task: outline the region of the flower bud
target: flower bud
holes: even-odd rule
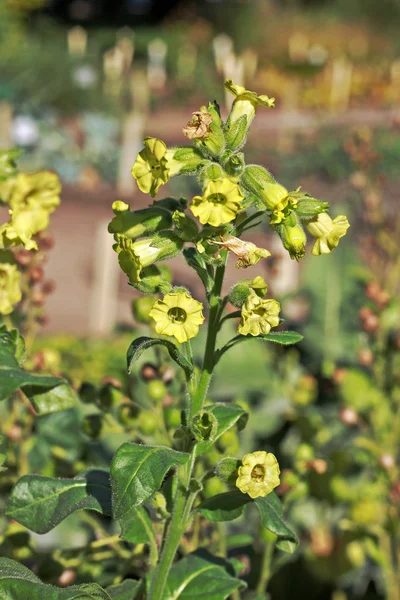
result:
[[[301,219],[306,219],[311,218],[316,215],[322,213],[327,212],[329,208],[329,203],[318,200],[305,194],[301,196],[297,203],[296,210],[297,215]]]
[[[148,383],[147,389],[149,395],[152,400],[156,401],[160,401],[167,395],[167,390],[164,383],[158,379],[154,379]]]
[[[231,304],[240,309],[252,292],[252,289],[260,298],[264,298],[267,292],[268,286],[265,281],[263,277],[258,276],[252,280],[248,279],[239,281],[236,285],[232,287],[229,293],[228,297]]]
[[[292,212],[287,219],[275,227],[282,241],[283,245],[292,259],[296,259],[297,261],[304,257],[305,253],[306,237],[304,230],[296,214]]]
[[[214,441],[218,428],[218,421],[215,415],[211,411],[203,410],[198,413],[192,420],[190,427],[193,434],[197,441]]]
[[[215,475],[222,481],[226,483],[234,483],[237,477],[238,473],[238,469],[241,464],[240,460],[235,458],[227,457],[220,460],[217,464],[215,468]]]
[[[127,210],[120,210],[121,201],[115,201],[112,206],[115,216],[108,226],[108,232],[115,234],[122,234],[130,239],[134,239],[165,229],[169,229],[172,225],[172,218],[170,213],[165,209],[156,206],[136,211],[130,211],[129,206],[125,204]]]
[[[200,172],[199,178],[202,186],[205,186],[211,181],[222,179],[227,176],[224,170],[218,163],[212,162],[208,162],[203,168]]]
[[[152,322],[149,314],[154,304],[158,297],[154,295],[147,295],[134,299],[132,302],[132,313],[134,318],[137,323],[148,324]]]
[[[286,188],[276,182],[274,178],[265,168],[258,165],[250,165],[245,168],[241,176],[240,183],[245,190],[256,196],[263,206],[269,210],[273,210],[280,201],[287,196],[288,192]]]
[[[183,246],[183,242],[177,235],[172,232],[163,231],[154,236],[134,241],[124,236],[118,234],[118,241],[114,248],[118,255],[118,260],[121,268],[128,276],[130,284],[138,284],[141,280],[141,275],[144,268],[154,264],[157,261],[166,260],[179,254]]]
[[[224,166],[224,171],[231,177],[238,177],[243,171],[245,167],[245,161],[243,153],[232,153],[231,151],[227,151],[223,156],[221,160]]]
[[[250,126],[255,116],[257,107],[260,105],[272,108],[274,107],[274,99],[264,95],[258,95],[254,92],[247,90],[242,86],[233,84],[233,80],[227,80],[224,87],[231,93],[236,96],[230,113],[225,126],[225,136],[228,149],[233,150],[237,150],[241,148],[246,140]]]

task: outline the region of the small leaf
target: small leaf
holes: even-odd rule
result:
[[[154,541],[156,539],[151,520],[145,508],[140,506],[124,514],[122,518],[118,522],[121,528],[121,538],[133,544],[148,543],[150,539]]]
[[[190,267],[194,269],[200,278],[203,284],[207,294],[209,294],[213,287],[214,283],[213,279],[208,272],[205,264],[200,254],[193,248],[185,248],[183,252],[184,257],[187,263]]]
[[[130,579],[126,579],[121,583],[110,587],[106,589],[107,592],[112,600],[135,600],[140,592],[141,585],[141,581]]]
[[[206,552],[202,551],[187,556],[173,565],[168,576],[166,588],[162,600],[223,600],[227,598],[236,590],[246,588],[245,582],[235,577],[232,565],[226,561],[213,556]]]
[[[217,351],[217,355],[216,362],[218,362],[222,355],[236,345],[248,341],[257,340],[277,343],[283,345],[292,345],[299,342],[303,339],[302,335],[293,331],[279,331],[267,334],[261,334],[257,336],[247,335],[248,336],[238,335],[233,338],[223,347]]]
[[[190,378],[193,372],[193,366],[184,356],[172,342],[162,339],[145,337],[143,336],[133,341],[130,346],[127,353],[127,357],[128,373],[131,373],[135,364],[145,350],[155,345],[162,345],[166,347],[170,356],[184,371],[187,378]]]
[[[44,415],[62,411],[74,407],[77,403],[77,399],[75,393],[67,382],[60,385],[58,385],[52,389],[47,391],[38,392],[36,387],[32,389],[28,386],[24,391],[25,393],[31,401],[36,411],[40,415]]]
[[[153,493],[159,489],[166,474],[173,466],[186,464],[190,454],[180,452],[164,447],[146,446],[128,442],[122,445],[116,452],[111,465],[111,481],[113,500],[113,510],[114,518],[118,520],[123,519],[131,513],[132,508],[138,507],[151,497]]]
[[[42,583],[28,568],[13,560],[6,558],[0,558],[0,586],[1,600],[112,600],[110,595],[98,585],[93,583],[61,588]]]
[[[230,403],[215,403],[215,404],[204,407],[204,409],[212,413],[216,418],[218,422],[217,430],[213,441],[204,441],[197,444],[196,449],[197,456],[205,452],[212,446],[215,441],[232,427],[236,424],[239,430],[241,430],[246,426],[248,418],[248,414],[241,406]]]
[[[196,509],[208,520],[217,522],[224,521],[230,521],[236,519],[242,515],[247,504],[253,500],[247,495],[237,490],[219,494],[202,502]]]
[[[91,509],[107,515],[111,515],[111,492],[109,484],[108,472],[98,469],[93,469],[84,472],[72,479],[59,479],[34,475],[25,475],[18,480],[11,494],[7,508],[7,515],[36,533],[42,534],[48,532],[74,511],[85,509]]]
[[[267,529],[278,536],[277,547],[283,551],[293,553],[298,545],[298,540],[296,534],[284,523],[282,505],[274,491],[264,497],[255,498],[254,502],[258,507],[263,525]]]

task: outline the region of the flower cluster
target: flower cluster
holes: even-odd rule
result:
[[[17,247],[21,245],[27,250],[37,250],[37,243],[33,238],[48,227],[50,215],[60,203],[61,184],[57,175],[49,171],[44,171],[31,174],[18,173],[15,163],[20,151],[12,150],[0,152],[0,205],[7,206],[10,217],[8,221],[0,226],[0,314],[5,315],[12,313],[15,305],[22,299],[21,284],[21,278],[13,251]]]

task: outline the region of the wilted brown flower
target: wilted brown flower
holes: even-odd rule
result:
[[[210,113],[201,110],[192,113],[192,118],[183,129],[184,135],[190,139],[203,139],[209,135],[210,131],[210,125],[212,121],[212,117]]]

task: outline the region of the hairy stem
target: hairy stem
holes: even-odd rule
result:
[[[265,542],[263,555],[259,578],[257,586],[257,593],[261,595],[265,592],[267,585],[272,574],[272,559],[276,541],[276,536],[271,533],[271,537]]]
[[[225,251],[220,254],[224,257],[224,262],[216,268],[214,284],[210,299],[210,305],[207,338],[202,370],[197,390],[192,399],[191,414],[193,416],[201,410],[207,394],[215,362],[215,349],[217,336],[219,327],[218,326],[221,309],[221,294],[227,257],[227,252]]]

